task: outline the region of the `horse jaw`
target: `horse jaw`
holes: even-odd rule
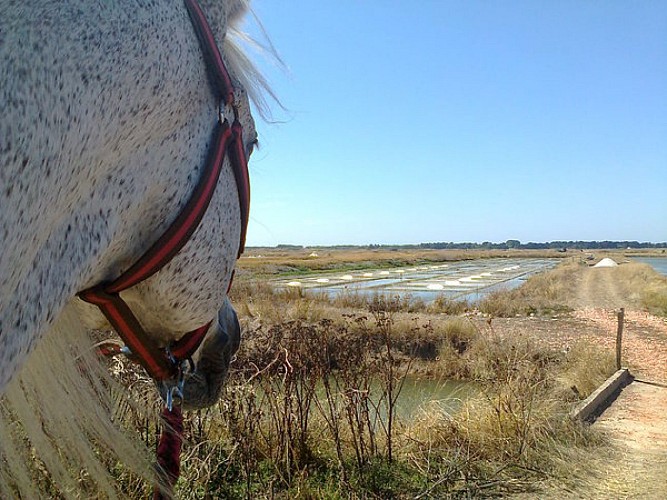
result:
[[[239,348],[241,337],[240,327],[237,315],[227,298],[218,313],[217,323],[212,326],[201,348],[194,372],[186,375],[183,390],[183,408],[188,410],[205,408],[214,405],[220,398],[221,392],[224,385],[232,358]],[[162,397],[166,401],[166,394],[169,387],[173,386],[174,381],[158,382],[158,388]]]

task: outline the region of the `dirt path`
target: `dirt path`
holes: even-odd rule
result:
[[[587,268],[582,270],[582,277],[576,285],[576,292],[571,294],[575,299],[568,305],[574,309],[573,318],[587,326],[581,332],[586,339],[614,349],[618,322],[616,313],[619,308],[625,308],[625,314],[622,364],[629,366],[634,376],[655,382],[667,383],[667,321],[641,310],[638,296],[634,296],[624,281],[619,268]]]
[[[590,267],[583,270],[583,275],[579,283],[576,298],[570,305],[575,309],[590,308],[603,308],[611,309],[629,306],[629,298],[621,280],[614,279],[617,275],[617,268],[598,268]]]
[[[608,435],[614,446],[607,460],[598,460],[595,466],[599,480],[587,485],[588,498],[617,498],[664,499],[667,495],[667,387],[636,381],[623,390],[621,395],[594,425]]]
[[[494,320],[501,327],[525,329],[533,335],[556,347],[566,347],[577,341],[584,340],[614,349],[617,325],[616,309],[625,307],[623,363],[629,366],[637,381],[624,389],[616,401],[594,424],[594,428],[605,434],[611,442],[609,449],[586,464],[586,471],[577,491],[556,486],[541,494],[540,498],[639,499],[667,499],[667,321],[639,310],[638,297],[633,296],[623,280],[618,268],[585,268],[572,284],[572,301],[569,305],[576,310],[569,318],[508,320],[506,325]]]
[[[596,480],[587,482],[585,490],[580,492],[584,498],[617,498],[660,499],[667,498],[667,384],[667,324],[663,321],[637,309],[636,298],[631,296],[619,276],[617,268],[589,268],[584,271],[577,298],[575,317],[597,324],[602,330],[611,333],[603,343],[613,346],[617,320],[611,309],[626,308],[625,335],[623,358],[630,367],[637,380],[622,391],[618,398],[595,423],[593,427],[607,434],[613,445],[609,455],[590,464]]]

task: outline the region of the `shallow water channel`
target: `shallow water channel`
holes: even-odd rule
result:
[[[413,377],[406,377],[397,402],[397,414],[402,419],[410,419],[418,417],[420,413],[436,410],[440,412],[453,413],[457,411],[466,399],[473,395],[477,394],[478,390],[472,383],[446,380],[432,380]]]
[[[308,293],[325,293],[332,296],[345,293],[374,295],[378,294],[408,296],[429,302],[441,297],[456,300],[478,301],[492,291],[517,287],[532,275],[553,268],[560,260],[552,258],[496,258],[492,259],[481,259],[386,269],[373,269],[343,272],[332,272],[293,276],[270,281],[275,288],[299,288]]]
[[[454,414],[468,398],[479,393],[479,389],[474,383],[468,382],[445,380],[435,380],[420,378],[413,376],[406,376],[400,390],[396,403],[396,416],[400,419],[406,421],[418,418],[425,413],[430,413],[435,411],[439,413]],[[386,421],[387,411],[386,401],[382,400],[383,388],[383,382],[378,379],[371,381],[368,393],[369,405],[373,419],[377,414]],[[326,393],[324,387],[319,383],[315,394],[325,408],[326,406]],[[333,394],[338,394],[335,398],[338,404],[342,403],[342,397],[338,392],[339,388],[334,387]],[[394,390],[399,389],[397,384]]]
[[[648,264],[652,266],[656,271],[666,276],[667,276],[667,257],[633,257],[632,260]]]

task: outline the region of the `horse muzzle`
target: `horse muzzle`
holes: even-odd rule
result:
[[[213,405],[219,400],[229,369],[232,358],[240,346],[241,330],[237,315],[227,298],[218,313],[217,324],[212,325],[207,337],[200,349],[200,355],[193,371],[185,375],[182,398],[182,407],[187,410],[205,408]],[[173,386],[173,381],[161,381],[156,383],[162,396],[166,401],[169,388]]]

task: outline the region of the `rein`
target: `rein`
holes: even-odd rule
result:
[[[182,401],[184,374],[191,357],[201,344],[212,322],[185,334],[165,349],[151,339],[120,294],[157,273],[184,247],[199,225],[211,201],[226,157],[230,160],[234,175],[240,204],[241,230],[237,259],[244,251],[249,214],[250,189],[247,163],[242,135],[243,130],[238,118],[238,107],[235,100],[232,82],[203,11],[196,0],[183,0],[200,43],[212,87],[220,102],[219,119],[213,131],[206,162],[198,184],[181,212],[159,239],[140,257],[138,261],[113,281],[102,283],[77,293],[81,299],[98,307],[125,343],[125,347],[117,351],[129,355],[146,369],[147,373],[156,381],[177,380],[167,391],[167,401],[162,413],[164,427],[158,446],[158,464],[165,484],[171,488],[179,477],[183,424],[182,409],[177,405],[172,407],[173,401]],[[171,492],[157,485],[154,498],[171,497]],[[229,109],[234,117],[231,126],[225,115]]]

